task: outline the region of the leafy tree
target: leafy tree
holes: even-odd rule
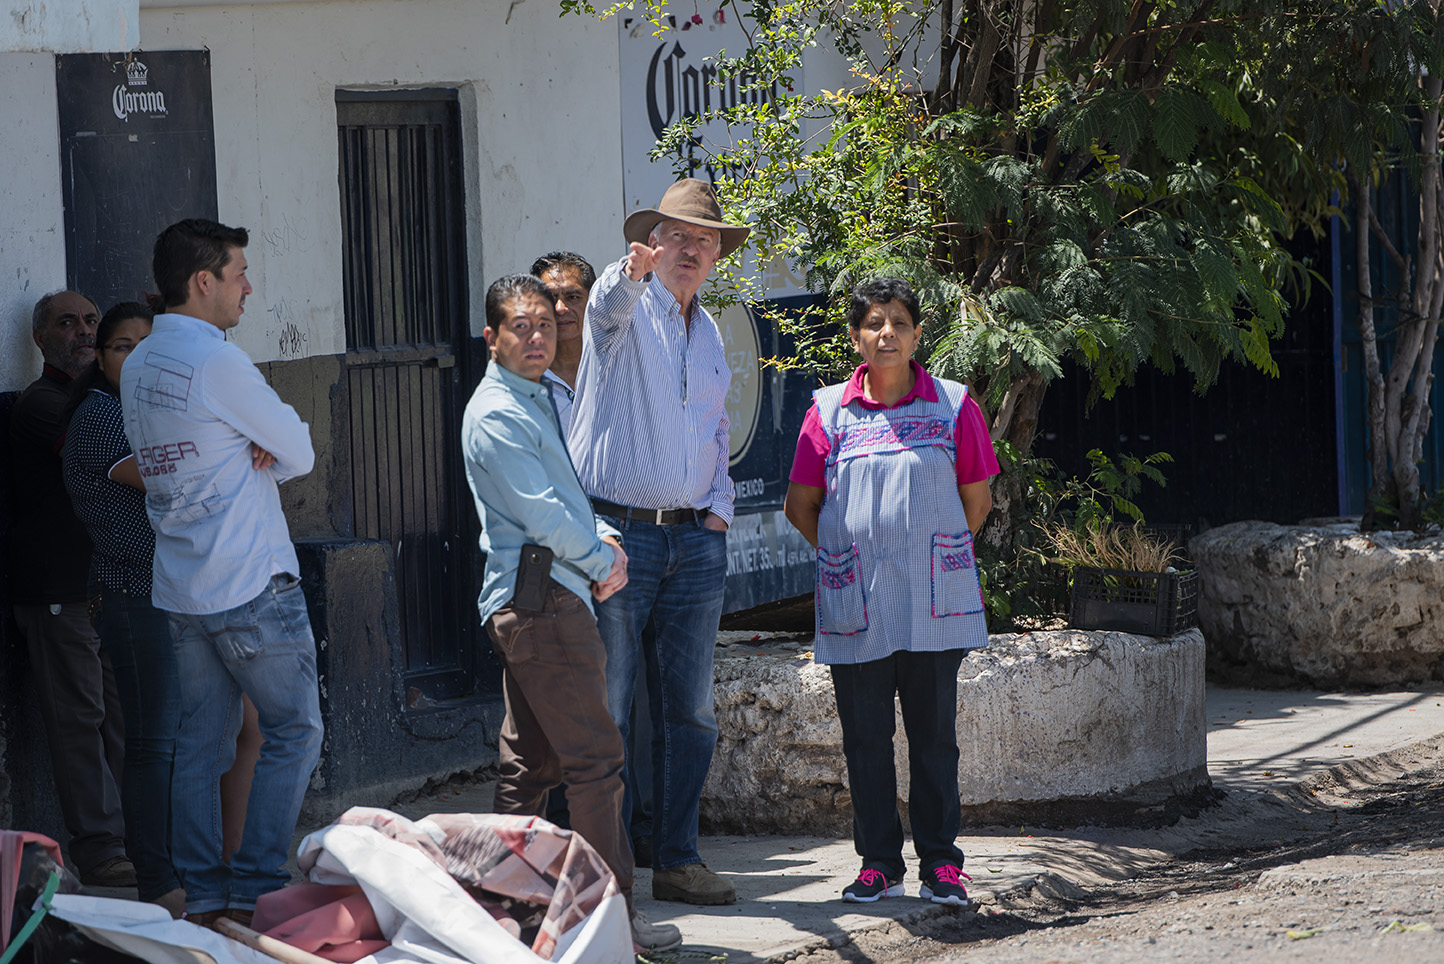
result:
[[[1027,455],[1047,384],[1070,358],[1092,377],[1093,397],[1109,396],[1144,364],[1187,371],[1202,392],[1227,361],[1277,373],[1268,345],[1283,329],[1285,289],[1306,290],[1308,276],[1281,245],[1299,225],[1323,230],[1339,193],[1352,198],[1359,224],[1371,224],[1367,191],[1410,144],[1422,204],[1417,254],[1390,253],[1407,285],[1389,295],[1399,307],[1398,347],[1392,367],[1369,355],[1374,481],[1380,492],[1413,505],[1441,295],[1439,223],[1437,0],[1318,0],[1306,5],[1247,0],[719,0],[749,32],[750,46],[719,63],[720,76],[752,80],[776,97],[676,123],[657,148],[685,169],[700,153],[729,175],[717,185],[731,211],[750,218],[762,257],[785,256],[805,271],[812,289],[840,295],[859,279],[884,273],[907,276],[925,297],[930,366],[944,374],[970,379],[989,404],[994,438]],[[839,324],[843,299],[833,298],[823,321],[777,322],[797,336],[797,354],[778,363],[834,378],[852,364]],[[847,60],[856,81],[846,89],[816,93],[792,83],[806,51],[828,46]],[[1371,311],[1381,298],[1361,271],[1366,352],[1373,346]],[[703,140],[700,126],[720,118],[734,134],[726,144]],[[1021,492],[1015,479],[994,493],[1003,513]],[[667,0],[643,0],[661,27]],[[1360,231],[1361,244],[1385,244],[1378,229]],[[561,0],[565,9],[594,11],[588,0]]]
[[[1444,193],[1441,189],[1441,76],[1444,72],[1440,1],[1340,6],[1328,20],[1299,20],[1274,38],[1273,50],[1279,70],[1262,78],[1264,95],[1277,107],[1272,120],[1316,156],[1333,161],[1345,213],[1351,215],[1359,292],[1358,322],[1363,352],[1371,481],[1364,527],[1373,528],[1388,514],[1400,526],[1419,528],[1427,498],[1421,490],[1419,466],[1432,415],[1430,396],[1439,319],[1444,299]],[[1407,178],[1416,215],[1401,237],[1391,238],[1375,210],[1379,188],[1392,178]],[[1382,256],[1394,270],[1378,281],[1373,264]],[[1393,336],[1393,351],[1387,358],[1380,348],[1380,334]]]
[[[990,403],[993,437],[1028,452],[1047,383],[1070,357],[1092,374],[1096,394],[1108,396],[1146,362],[1170,371],[1181,365],[1203,389],[1228,359],[1276,372],[1268,342],[1282,331],[1284,307],[1279,291],[1293,265],[1279,243],[1287,224],[1281,209],[1251,175],[1244,156],[1199,150],[1201,140],[1250,126],[1230,71],[1238,49],[1232,35],[1259,7],[1241,0],[1130,2],[1123,0],[856,0],[847,4],[823,0],[729,0],[725,5],[752,27],[752,45],[720,69],[785,92],[769,103],[716,112],[739,134],[730,144],[700,144],[730,176],[718,184],[731,211],[750,217],[763,257],[787,256],[804,269],[813,288],[840,294],[859,279],[885,272],[915,282],[928,308],[930,365],[945,374],[969,378]],[[834,298],[830,324],[792,325],[800,341],[797,363],[830,377],[850,365],[840,327],[841,299]],[[827,41],[847,58],[857,83],[849,89],[818,93],[789,88],[805,51]],[[682,154],[705,117],[675,125],[658,151]]]

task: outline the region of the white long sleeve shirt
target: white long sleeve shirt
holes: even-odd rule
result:
[[[192,614],[221,613],[254,599],[277,573],[299,574],[299,565],[280,503],[279,482],[310,473],[315,460],[309,429],[292,407],[281,400],[243,350],[226,340],[220,328],[190,316],[172,313],[157,316],[150,336],[140,343],[123,368],[120,386],[125,429],[147,488],[146,509],[156,533],[152,599],[157,609]],[[276,457],[273,467],[258,471],[252,468],[252,442]]]
[[[568,439],[579,478],[588,494],[617,504],[647,509],[706,508],[730,525],[733,518],[735,488],[729,476],[729,423],[725,403],[731,377],[721,336],[715,322],[694,297],[691,332],[677,300],[655,275],[638,282],[625,276],[625,259],[608,266],[591,290],[583,335],[583,349]]]

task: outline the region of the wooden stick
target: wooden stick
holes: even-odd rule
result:
[[[211,927],[225,936],[286,964],[334,964],[326,959],[255,931],[229,918],[222,917],[216,920]]]

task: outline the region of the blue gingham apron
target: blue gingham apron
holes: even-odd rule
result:
[[[855,664],[881,659],[897,651],[930,652],[984,647],[989,641],[971,537],[956,481],[954,426],[967,389],[962,384],[935,378],[938,402],[916,399],[892,409],[866,408],[857,400],[841,405],[846,383],[821,388],[813,395],[830,447],[825,466],[825,493],[818,526],[815,659],[822,664]]]

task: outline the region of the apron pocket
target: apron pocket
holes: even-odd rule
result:
[[[817,592],[818,626],[822,635],[853,635],[868,629],[868,618],[858,548],[853,544],[848,549],[834,553],[818,547],[817,555],[818,569]]]
[[[935,533],[932,538],[931,563],[932,615],[935,618],[982,613],[983,605],[975,563],[972,533],[966,531],[955,535]]]

